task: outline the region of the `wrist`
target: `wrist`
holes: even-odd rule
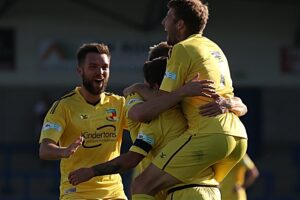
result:
[[[69,157],[67,152],[67,148],[60,147],[58,150],[59,154],[58,152],[60,158],[68,158]]]
[[[232,103],[231,98],[224,98],[223,103],[222,101],[222,106],[224,106],[227,110],[231,110],[233,106],[232,107]]]
[[[177,89],[174,93],[176,96],[177,97],[181,100],[186,97],[185,91],[184,90],[182,86],[181,88]]]

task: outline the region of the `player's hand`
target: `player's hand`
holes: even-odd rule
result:
[[[125,97],[132,93],[140,91],[138,90],[141,89],[146,86],[144,83],[135,83],[131,85],[123,90],[123,94]]]
[[[66,148],[64,149],[63,154],[63,158],[68,158],[73,154],[76,152],[79,147],[80,146],[81,146],[84,139],[81,135],[80,137],[79,137],[71,144]]]
[[[74,185],[78,185],[78,184],[89,180],[94,177],[94,172],[92,168],[81,168],[79,169],[74,171],[69,174],[68,179],[70,183],[70,184]]]
[[[225,98],[219,95],[215,94],[213,94],[212,97],[214,100],[214,101],[204,105],[199,108],[200,110],[200,114],[203,116],[211,117],[216,116],[223,113],[228,112],[228,104]]]
[[[212,85],[215,83],[211,80],[200,80],[200,76],[199,72],[196,76],[182,87],[180,89],[182,96],[187,97],[198,96],[211,97],[214,93],[215,95],[215,89]]]

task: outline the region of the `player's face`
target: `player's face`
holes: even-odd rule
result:
[[[106,54],[92,53],[88,53],[86,56],[85,61],[82,67],[81,73],[80,74],[82,78],[82,83],[84,88],[89,92],[94,95],[98,95],[102,93],[105,89],[106,88],[109,77],[109,69],[110,59]]]
[[[174,45],[179,42],[178,37],[179,32],[178,34],[177,25],[176,27],[177,21],[175,15],[175,10],[172,8],[170,8],[167,13],[167,14],[164,19],[163,18],[162,25],[163,25],[165,30],[167,33],[167,43],[170,45]]]

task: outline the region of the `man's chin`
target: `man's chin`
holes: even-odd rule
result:
[[[168,36],[167,40],[167,44],[171,46],[173,46],[175,44],[174,40],[171,40]]]

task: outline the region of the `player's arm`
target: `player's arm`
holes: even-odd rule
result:
[[[151,89],[149,86],[143,83],[134,83],[123,90],[123,95],[127,97],[129,95],[133,93],[139,93],[140,97],[141,95],[143,99],[146,100],[152,99],[161,95],[158,90]]]
[[[183,86],[176,90],[170,93],[160,90],[157,91],[157,97],[136,105],[128,112],[128,117],[132,120],[136,121],[145,122],[149,121],[157,117],[161,113],[176,105],[186,97],[195,96],[201,96],[210,97],[215,92],[213,87],[210,85],[214,82],[210,80],[199,80],[199,74],[196,77]],[[135,89],[142,97],[146,90],[140,87]]]
[[[134,168],[144,157],[144,155],[135,152],[129,151],[127,153],[123,154],[116,158],[107,162],[92,166],[93,167],[87,168],[81,168],[74,171],[70,173],[68,177],[69,181],[72,185],[77,185],[80,183],[87,181],[96,176],[99,176],[112,174],[121,173],[130,169]]]
[[[258,178],[259,174],[259,171],[258,170],[255,166],[253,167],[252,168],[247,170],[246,172],[244,184],[242,186],[243,188],[247,188],[252,185],[254,181]]]
[[[39,156],[41,159],[48,160],[57,160],[63,158],[67,158],[74,154],[83,141],[83,137],[79,137],[71,144],[67,147],[62,147],[58,146],[56,142],[52,140],[47,138],[43,139],[40,145],[39,152]]]
[[[238,116],[242,116],[246,114],[247,112],[247,107],[242,101],[239,97],[226,98],[219,96],[217,96],[214,100],[214,101],[200,107],[200,114],[204,116],[210,116],[208,117],[216,116],[216,115],[224,113],[228,111],[235,113]]]

